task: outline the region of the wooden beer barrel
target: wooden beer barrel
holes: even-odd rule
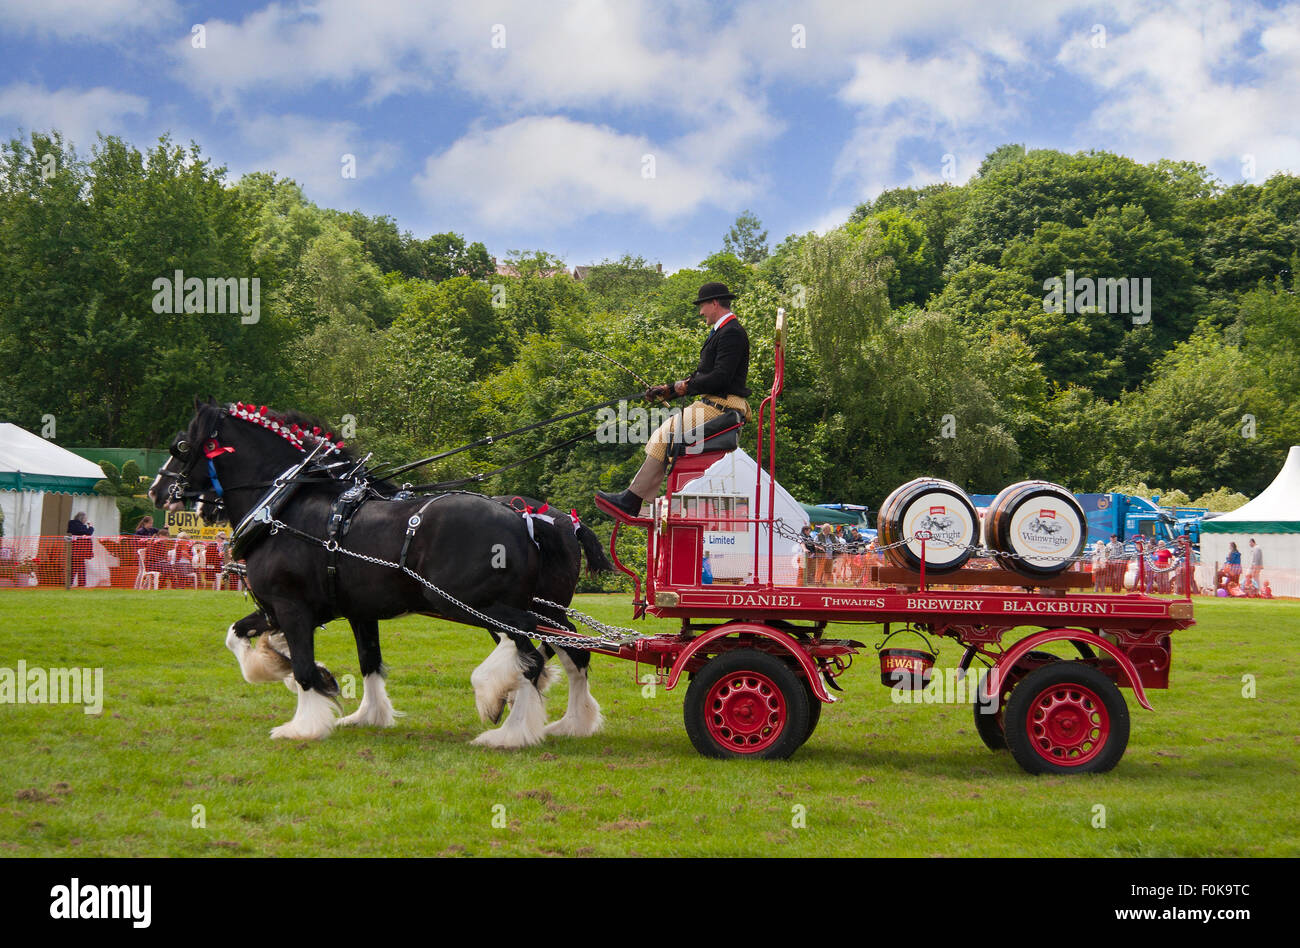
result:
[[[1086,515],[1073,494],[1063,487],[1046,481],[1025,481],[1009,486],[1000,492],[987,509],[984,521],[985,545],[992,549],[1001,566],[1031,576],[1052,576],[1066,571],[1085,546],[1088,532]]]
[[[977,510],[964,491],[949,481],[922,476],[894,489],[881,506],[878,516],[879,542],[883,548],[906,539],[906,543],[885,551],[887,557],[894,566],[918,571],[921,564],[922,543],[915,535],[927,530],[931,536],[925,542],[925,567],[927,572],[942,573],[958,569],[969,559],[979,539],[979,519]]]

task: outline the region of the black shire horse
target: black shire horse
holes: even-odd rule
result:
[[[410,523],[415,523],[404,562],[424,583],[398,570],[339,553],[335,583],[328,581],[329,552],[323,542],[334,502],[351,484],[319,475],[301,484],[273,514],[291,530],[265,531],[245,552],[248,586],[287,642],[299,703],[293,719],[271,731],[272,738],[311,739],[326,737],[337,723],[391,723],[392,707],[386,692],[377,622],[414,612],[483,627],[500,636],[498,648],[471,677],[480,713],[488,717],[509,698],[513,708],[505,726],[479,734],[474,743],[499,747],[525,747],[543,739],[546,717],[538,683],[545,662],[529,640],[538,623],[530,611],[540,576],[565,557],[563,534],[556,524],[524,517],[480,495],[460,493],[366,502],[357,509],[343,547],[353,553],[389,562],[399,561]],[[242,524],[280,477],[315,452],[326,461],[355,461],[340,447],[276,414],[196,400],[194,415],[182,439],[173,445],[174,473],[184,489],[219,496],[232,523]],[[338,687],[331,688],[314,661],[314,629],[342,615],[352,626],[365,685],[361,709],[339,722],[334,718]]]
[[[282,682],[292,691],[297,692],[288,645],[271,617],[260,609],[229,625],[225,643],[239,664],[243,677],[250,683]],[[552,511],[558,521],[565,554],[563,561],[548,560],[538,581],[537,598],[566,608],[572,603],[584,558],[589,573],[609,572],[613,568],[596,533],[576,518]],[[591,652],[543,643],[540,649],[544,662],[557,653],[570,685],[565,716],[545,726],[546,735],[587,737],[604,727],[600,706],[590,693],[589,670]],[[378,688],[368,688],[359,711],[342,719],[339,724],[364,724],[386,727],[393,725],[395,717],[400,715],[389,702],[377,700]],[[165,462],[147,493],[157,506],[164,506],[181,469],[174,455]],[[197,511],[206,523],[229,522],[214,493],[203,491],[198,493]],[[545,510],[547,502],[523,495],[498,495],[491,498],[520,513],[529,508]],[[533,609],[560,627],[575,630],[563,610],[535,601]],[[371,484],[380,493],[389,497],[397,490],[389,481],[376,481]],[[493,710],[481,710],[485,721],[496,724],[505,705],[499,705]],[[538,687],[544,692],[552,682],[547,670],[538,679]],[[329,684],[333,674],[319,661],[316,665]],[[182,430],[172,438],[172,448],[186,438]],[[293,417],[311,428],[315,422],[293,413]],[[572,533],[564,529],[566,519],[573,525]],[[250,639],[259,639],[255,647]]]

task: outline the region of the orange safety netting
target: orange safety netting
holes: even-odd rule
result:
[[[69,536],[7,537],[0,540],[0,589],[38,587],[144,589],[239,589],[238,578],[221,575],[222,553],[217,541],[182,539],[159,534],[152,537],[129,535],[74,537]]]

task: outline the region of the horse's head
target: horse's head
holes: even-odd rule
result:
[[[182,500],[179,479],[181,464],[178,454],[178,448],[186,439],[186,431],[177,431],[169,443],[169,457],[159,470],[147,492],[148,497],[155,507],[174,510],[181,508]]]
[[[183,510],[185,496],[208,490],[213,487],[207,462],[210,456],[215,457],[214,445],[219,444],[222,417],[226,412],[211,399],[204,403],[195,398],[195,414],[186,428],[174,435],[169,446],[169,458],[160,469],[149,491],[149,497],[156,504],[170,510]]]

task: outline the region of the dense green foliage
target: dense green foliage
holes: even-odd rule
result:
[[[450,232],[417,239],[390,218],[318,208],[290,181],[262,172],[231,183],[198,152],[163,139],[146,152],[111,137],[80,158],[54,133],[0,147],[0,417],[33,429],[53,413],[63,443],[158,446],[188,417],[195,392],[317,413],[384,459],[407,459],[688,373],[704,334],[691,300],[701,282],[721,279],[741,294],[735,308],[751,332],[754,404],[772,382],[772,320],[779,305],[791,312],[792,332],[781,418],[780,480],[803,500],[879,503],[892,487],[921,473],[948,477],[974,491],[991,492],[1024,477],[1050,477],[1083,492],[1145,481],[1194,499],[1210,492],[1255,494],[1270,481],[1289,445],[1300,441],[1300,365],[1293,355],[1300,322],[1294,270],[1300,258],[1300,179],[1280,174],[1259,185],[1223,185],[1198,165],[1173,160],[1144,165],[1114,154],[998,148],[967,185],[887,190],[828,235],[790,235],[770,250],[758,219],[746,211],[699,268],[666,275],[633,253],[595,265],[580,280],[547,251],[511,251],[499,267],[482,245]],[[638,447],[590,440],[483,485],[491,491],[530,491],[588,511],[593,490],[621,486],[641,460]],[[193,276],[260,280],[260,317],[249,324],[235,314],[156,313],[153,282],[178,270]],[[595,425],[577,418],[539,435],[464,454],[420,475],[444,479],[502,464]],[[1107,310],[1127,297],[1097,291],[1053,307],[1049,288],[1069,274],[1076,280],[1150,280],[1145,317]]]

